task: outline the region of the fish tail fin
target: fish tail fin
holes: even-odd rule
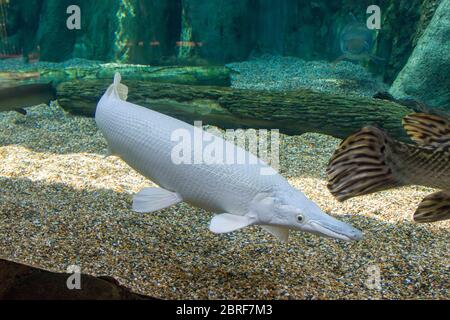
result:
[[[414,221],[418,223],[427,223],[440,221],[450,219],[450,192],[446,191],[441,191],[432,194],[426,197],[420,204],[413,216]]]
[[[363,195],[403,185],[395,176],[394,169],[390,167],[391,161],[391,147],[394,142],[386,133],[375,127],[369,126],[360,130],[343,141],[330,160],[327,169],[328,183],[328,187],[330,191],[340,202],[356,196]]]

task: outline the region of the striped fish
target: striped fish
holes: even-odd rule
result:
[[[439,116],[422,113],[415,113],[404,117],[403,126],[408,135],[417,144],[409,144],[397,141],[378,128],[371,126],[365,127],[343,141],[330,160],[327,170],[329,190],[340,202],[350,198],[392,188],[409,185],[420,185],[435,188],[442,190],[426,197],[420,204],[413,217],[414,221],[421,223],[440,221],[450,219],[450,121],[446,118]]]

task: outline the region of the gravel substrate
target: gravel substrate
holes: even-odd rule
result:
[[[376,78],[360,64],[347,61],[343,61],[336,64],[326,61],[307,61],[294,57],[272,56],[268,55],[252,60],[236,63],[231,63],[226,66],[232,70],[232,86],[236,88],[279,91],[292,90],[303,88],[322,92],[346,94],[371,97],[376,93],[380,91],[387,91],[388,86],[380,80]]]
[[[182,204],[152,214],[142,215],[131,211],[132,194],[152,184],[116,157],[105,158],[106,144],[92,119],[68,116],[55,103],[50,107],[32,107],[26,117],[13,112],[0,114],[0,257],[37,266],[53,271],[65,271],[68,265],[79,264],[83,273],[112,276],[136,292],[162,298],[216,299],[220,298],[301,299],[409,298],[430,299],[449,299],[449,221],[422,226],[412,223],[410,217],[421,199],[433,191],[427,188],[409,187],[383,192],[338,203],[327,190],[324,177],[325,165],[340,140],[317,134],[307,134],[295,137],[282,136],[281,155],[281,173],[326,211],[364,231],[365,239],[359,242],[347,243],[293,231],[289,243],[281,243],[258,227],[253,227],[225,235],[215,235],[208,231],[210,213]],[[380,268],[381,290],[365,286],[372,268]]]
[[[0,60],[0,72],[4,71],[9,72],[13,70],[32,71],[46,69],[61,69],[75,67],[85,67],[83,68],[92,67],[96,67],[103,62],[98,61],[82,59],[78,58],[70,59],[66,61],[62,62],[50,62],[40,61],[29,63],[25,63],[23,58],[19,57],[14,59],[6,59]]]

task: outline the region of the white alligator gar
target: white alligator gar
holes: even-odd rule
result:
[[[110,153],[118,156],[134,169],[157,184],[161,188],[145,188],[133,198],[133,209],[137,212],[153,212],[183,202],[216,213],[210,224],[210,231],[217,233],[231,232],[251,225],[260,225],[281,240],[287,241],[290,229],[299,230],[344,240],[358,240],[362,238],[362,233],[353,227],[326,214],[300,191],[294,188],[280,175],[253,155],[229,142],[184,122],[126,101],[129,88],[122,84],[120,74],[116,74],[114,82],[107,90],[99,102],[96,111],[95,119],[108,144]],[[179,154],[186,158],[187,154],[192,155],[192,162],[174,160],[173,156],[180,145],[179,137],[174,139],[174,133],[183,133],[194,138],[199,130],[204,140],[222,144],[224,152],[231,147],[236,151],[232,160],[236,160],[238,154],[247,156],[245,163],[234,161],[194,161],[195,149],[195,140],[188,149]],[[205,145],[201,151],[205,151]]]

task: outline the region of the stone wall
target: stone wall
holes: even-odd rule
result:
[[[421,101],[432,107],[437,107],[450,111],[450,80],[449,76],[450,72],[450,0],[442,0],[442,1],[430,23],[418,41],[416,47],[402,70],[394,82],[390,90],[391,94],[398,98],[412,97]]]

